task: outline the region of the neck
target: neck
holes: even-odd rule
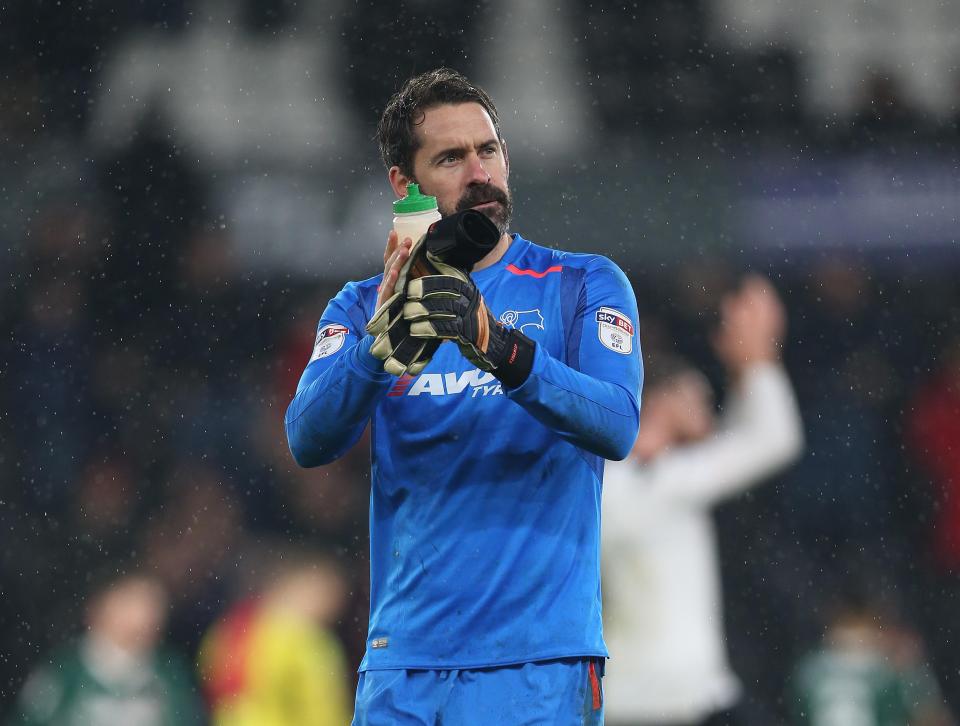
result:
[[[496,264],[504,255],[508,249],[512,241],[510,234],[505,232],[500,238],[496,246],[490,252],[474,265],[473,271],[478,271]]]

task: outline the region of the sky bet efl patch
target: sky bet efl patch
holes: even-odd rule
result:
[[[598,325],[598,334],[600,342],[607,348],[615,352],[626,355],[632,352],[633,345],[634,327],[630,320],[620,312],[611,308],[601,307],[596,314],[596,318]]]
[[[346,336],[349,332],[347,328],[338,324],[330,324],[325,326],[318,331],[312,356],[311,355],[310,362],[326,357],[336,352],[343,346]]]

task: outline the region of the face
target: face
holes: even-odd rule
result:
[[[715,419],[712,404],[712,395],[706,382],[698,375],[680,375],[673,382],[670,394],[674,411],[675,434],[680,443],[684,443],[697,441],[707,436],[714,429]]]
[[[476,103],[451,104],[429,108],[417,130],[421,144],[414,157],[413,163],[414,179],[408,179],[395,167],[391,169],[390,178],[395,190],[404,194],[407,181],[416,181],[423,192],[437,197],[439,210],[445,216],[471,208],[481,211],[494,222],[503,235],[507,230],[512,215],[512,204],[508,184],[508,159],[505,147],[498,137],[491,119],[482,106]]]
[[[119,582],[100,595],[92,609],[91,627],[116,645],[130,652],[147,652],[159,641],[162,627],[166,619],[167,597],[161,585],[150,578],[133,577]]]

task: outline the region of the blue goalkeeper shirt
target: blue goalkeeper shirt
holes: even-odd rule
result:
[[[625,459],[637,434],[642,376],[635,297],[623,272],[605,257],[562,252],[538,246],[515,234],[505,256],[497,264],[471,274],[494,316],[536,342],[530,378],[513,390],[504,389],[495,377],[474,367],[451,341],[443,344],[421,374],[396,378],[368,351],[373,340],[363,329],[374,311],[380,276],[345,286],[322,313],[313,354],[284,419],[291,452],[302,467],[333,462],[358,440],[368,421],[372,421],[372,464],[370,518],[371,600],[367,650],[360,670],[406,668],[447,669],[479,668],[566,657],[608,655],[602,638],[599,554],[600,502],[604,458]]]

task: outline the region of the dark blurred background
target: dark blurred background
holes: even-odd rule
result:
[[[377,274],[391,217],[391,196],[372,136],[383,103],[407,75],[441,65],[454,66],[485,87],[498,104],[511,155],[517,231],[541,244],[610,255],[635,282],[645,347],[681,351],[723,384],[708,343],[719,297],[748,270],[769,275],[784,297],[791,321],[785,360],[797,386],[809,445],[804,458],[785,475],[718,511],[731,657],[746,686],[748,726],[782,723],[787,672],[822,633],[824,602],[852,580],[921,632],[945,695],[960,708],[960,299],[957,213],[960,208],[960,3],[946,0],[781,3],[773,0],[484,1],[210,0],[43,2],[0,4],[0,451],[0,714],[11,704],[30,668],[81,626],[91,572],[133,560],[161,577],[174,594],[167,642],[193,661],[200,636],[236,594],[248,542],[279,538],[333,553],[348,572],[350,605],[336,627],[355,668],[362,653],[366,628],[368,451],[365,441],[335,466],[298,471],[286,450],[281,418],[310,352],[319,313],[345,280]]]

